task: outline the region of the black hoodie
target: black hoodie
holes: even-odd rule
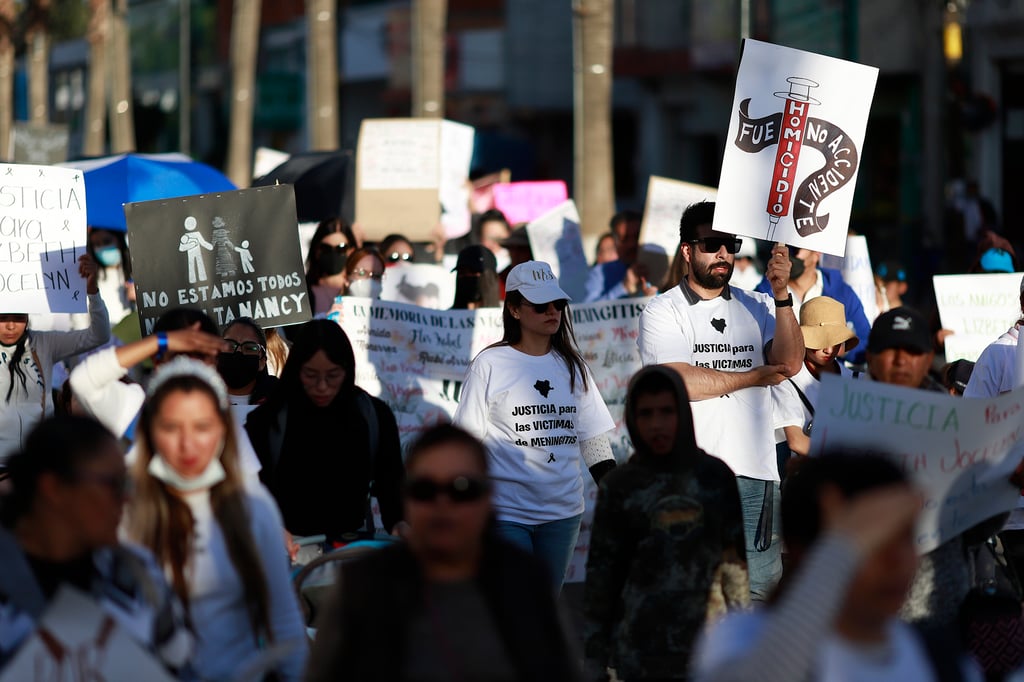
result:
[[[602,479],[592,531],[585,591],[585,653],[589,670],[598,675],[607,665],[615,668],[620,679],[685,679],[692,647],[708,615],[748,603],[742,512],[734,474],[724,462],[703,452],[696,443],[688,395],[679,373],[660,365],[643,368],[631,381],[626,404],[626,421],[635,449],[634,457]],[[653,454],[636,430],[636,388],[653,380],[674,393],[678,412],[675,447],[668,455]]]

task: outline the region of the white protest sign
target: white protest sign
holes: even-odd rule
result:
[[[471,127],[449,121],[411,119],[366,119],[361,123],[356,160],[356,219],[369,241],[376,241],[395,231],[404,234],[413,241],[433,241],[433,233],[439,223],[445,224],[449,236],[455,236],[463,218],[468,222],[470,188],[467,184],[474,134]],[[443,213],[450,214],[446,222]]]
[[[348,297],[342,298],[339,314],[328,316],[339,320],[353,344],[357,366],[356,384],[387,403],[395,415],[402,440],[406,445],[433,424],[450,421],[457,407],[463,378],[472,358],[485,347],[501,339],[503,333],[502,312],[498,307],[473,311],[436,311],[403,304]],[[576,339],[594,377],[595,384],[618,426],[610,437],[617,460],[624,461],[633,451],[622,416],[629,379],[641,366],[637,347],[638,319],[648,299],[630,299],[570,306]],[[592,506],[587,508],[568,581],[583,580]],[[595,495],[593,487],[588,485],[586,494],[591,505]]]
[[[703,201],[716,201],[718,191],[712,187],[650,175],[640,235],[640,243],[657,245],[671,260],[676,253],[679,243],[679,225],[681,216],[684,210],[691,205]]]
[[[977,361],[982,352],[994,339],[985,336],[974,334],[954,334],[945,337],[943,344],[946,363],[962,360]]]
[[[987,399],[958,398],[941,393],[825,374],[815,415],[810,454],[818,455],[839,449],[883,453],[893,458],[920,487],[925,497],[915,536],[917,549],[922,555],[983,520],[1015,508],[1020,491],[1008,481],[1024,453],[1024,389]]]
[[[0,166],[0,311],[23,313],[74,313],[87,311],[85,281],[78,273],[78,258],[86,252],[86,199],[83,173],[77,169],[13,164]]]
[[[38,124],[17,122],[11,128],[9,158],[18,163],[44,165],[61,164],[68,160],[69,130],[66,124]]]
[[[879,313],[876,295],[877,290],[866,237],[862,235],[849,235],[847,239],[845,256],[837,256],[824,253],[821,260],[821,267],[837,269],[841,271],[843,280],[854,290],[861,302],[868,323],[872,324]]]
[[[0,682],[52,681],[71,682],[96,682],[102,680],[145,680],[149,682],[169,682],[174,679],[161,665],[134,640],[90,597],[70,587],[62,586],[40,621],[38,629],[19,649],[0,674]]]
[[[581,236],[579,215],[574,202],[570,199],[559,205],[527,224],[526,229],[534,259],[548,263],[559,282],[559,286],[575,301],[582,301],[585,296],[588,267]]]
[[[939,275],[932,278],[942,328],[955,332],[945,339],[947,363],[960,358],[975,361],[983,349],[1013,325],[1021,316],[1020,291],[1021,273],[999,273],[997,274]]]
[[[406,303],[432,309],[449,309],[453,304],[455,288],[455,273],[440,265],[419,263],[400,263],[386,268],[381,296],[382,300]]]
[[[716,229],[839,255],[843,254],[866,125],[878,72],[877,68],[749,39],[744,41],[718,193],[714,224]]]

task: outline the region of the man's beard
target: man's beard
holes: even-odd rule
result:
[[[694,280],[703,288],[711,290],[723,288],[729,281],[733,273],[734,265],[725,261],[717,261],[708,265],[706,269],[692,268],[691,275]],[[727,267],[727,272],[720,274],[713,274],[711,271],[715,268],[723,265]]]

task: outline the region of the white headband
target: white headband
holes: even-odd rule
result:
[[[207,384],[215,394],[220,408],[225,410],[229,408],[229,401],[227,388],[217,371],[205,363],[185,355],[179,355],[168,362],[158,367],[148,386],[146,397],[150,398],[159,390],[162,385],[172,378],[190,376],[198,379]]]

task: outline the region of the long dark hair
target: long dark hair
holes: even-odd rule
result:
[[[345,377],[338,395],[350,395],[355,385],[355,359],[352,345],[343,329],[335,322],[323,319],[314,319],[299,328],[280,377],[280,381],[270,402],[280,405],[305,393],[300,377],[301,367],[313,357],[317,352],[322,350],[330,361],[345,370]]]
[[[225,431],[221,462],[227,477],[210,489],[210,505],[215,519],[222,532],[230,561],[241,582],[252,629],[256,638],[274,639],[270,623],[270,600],[266,576],[251,526],[231,413],[221,406],[213,389],[204,381],[196,376],[183,375],[167,379],[145,403],[140,420],[141,437],[137,441],[138,452],[133,474],[137,489],[129,504],[128,526],[131,537],[153,552],[162,565],[170,570],[172,587],[185,606],[189,607],[187,573],[194,546],[194,518],[187,504],[147,471],[154,452],[152,441],[154,418],[167,397],[174,392],[202,392],[214,402]]]
[[[10,381],[8,390],[6,396],[6,403],[10,403],[15,384],[16,376],[20,382],[22,389],[27,393],[27,378],[24,370],[21,366],[21,362],[25,355],[29,338],[29,331],[27,325],[25,331],[16,343],[15,349],[8,363],[8,367],[10,374]],[[26,321],[28,316],[25,315]],[[42,368],[38,369],[42,372]]]
[[[559,328],[551,337],[551,349],[562,357],[568,368],[570,376],[570,391],[574,392],[578,374],[584,391],[590,390],[587,375],[587,366],[579,350],[573,333],[570,309],[567,305],[561,316]],[[518,291],[509,291],[506,296],[503,312],[503,322],[504,332],[502,340],[490,346],[510,346],[519,343],[522,338],[521,322],[512,315],[512,308],[519,308],[522,304],[533,305]]]
[[[311,240],[306,262],[307,270],[306,283],[311,286],[318,283],[324,275],[320,268],[318,260],[318,249],[321,243],[328,235],[339,232],[345,235],[348,248],[353,249],[359,245],[354,233],[348,224],[339,218],[330,218],[320,222]]]

